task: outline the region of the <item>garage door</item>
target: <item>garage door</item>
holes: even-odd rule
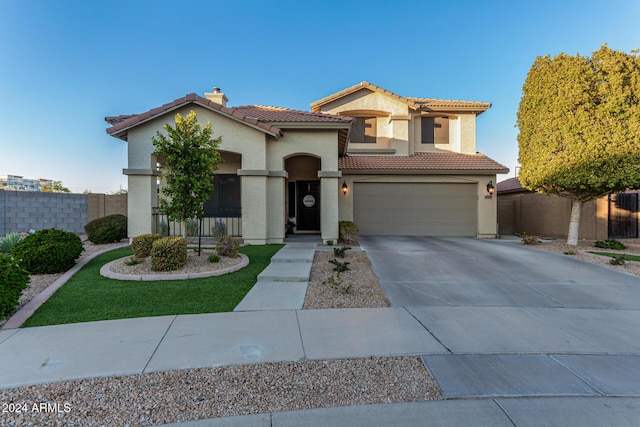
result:
[[[477,188],[475,184],[423,183],[354,183],[354,219],[361,235],[402,235],[425,236],[476,236],[477,212]]]

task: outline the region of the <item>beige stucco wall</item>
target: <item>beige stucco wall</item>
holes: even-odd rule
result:
[[[418,152],[450,151],[467,154],[476,154],[476,115],[472,113],[458,113],[450,115],[449,126],[449,136],[450,142],[446,144],[421,144],[421,130],[420,113],[411,112],[407,104],[392,97],[366,89],[363,89],[334,101],[322,107],[323,112],[333,114],[363,114],[378,112],[381,116],[377,119],[377,144],[367,144],[363,143],[351,144],[349,148],[364,149],[375,149],[390,148],[395,149],[394,155],[404,156]]]
[[[311,180],[318,179],[318,170],[338,173],[338,133],[337,129],[317,130],[287,130],[279,140],[255,128],[199,106],[190,105],[140,125],[130,130],[128,136],[129,163],[128,167],[130,200],[128,212],[130,237],[153,232],[152,207],[158,206],[155,171],[157,159],[151,154],[154,150],[152,139],[158,130],[163,131],[165,122],[175,126],[174,116],[178,113],[185,115],[191,110],[195,110],[200,124],[212,123],[213,137],[223,136],[219,148],[226,162],[219,165],[218,173],[237,173],[241,178],[242,220],[242,236],[245,242],[251,244],[280,243],[284,240],[285,188],[287,176],[284,159],[295,156],[312,156],[320,159],[319,164],[306,171],[307,165],[295,165],[298,174],[303,174]],[[337,205],[337,191],[333,192],[329,189],[337,186],[335,177],[329,182],[322,182],[326,178],[321,178],[322,197],[321,225],[323,238],[337,240],[337,211],[328,211]]]
[[[497,224],[495,220],[497,213],[497,207],[496,196],[488,197],[486,190],[486,184],[491,180],[495,183],[496,175],[467,175],[463,176],[451,175],[344,175],[343,179],[347,184],[349,188],[347,195],[340,195],[339,200],[339,220],[346,220],[353,221],[354,216],[353,207],[353,195],[354,183],[359,182],[378,182],[401,183],[407,182],[424,183],[473,183],[477,184],[478,203],[477,208],[478,215],[477,228],[477,236],[485,238],[494,238],[497,233]]]

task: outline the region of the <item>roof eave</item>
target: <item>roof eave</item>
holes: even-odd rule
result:
[[[340,168],[343,174],[350,175],[365,174],[388,175],[492,175],[508,173],[509,172],[508,168],[504,169],[421,169],[358,169]]]

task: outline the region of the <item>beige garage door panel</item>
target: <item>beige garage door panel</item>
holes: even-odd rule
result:
[[[354,183],[354,219],[358,226],[362,235],[408,235],[431,236],[475,236],[477,220],[477,196],[475,184],[417,183]]]

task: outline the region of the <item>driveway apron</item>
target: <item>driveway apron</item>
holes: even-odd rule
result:
[[[562,255],[497,241],[468,238],[362,236],[361,241],[392,307],[403,307],[417,320],[449,351],[445,354],[425,354],[422,359],[447,398],[582,396],[640,396],[640,388],[634,384],[640,374],[635,364],[640,360],[640,278]]]

